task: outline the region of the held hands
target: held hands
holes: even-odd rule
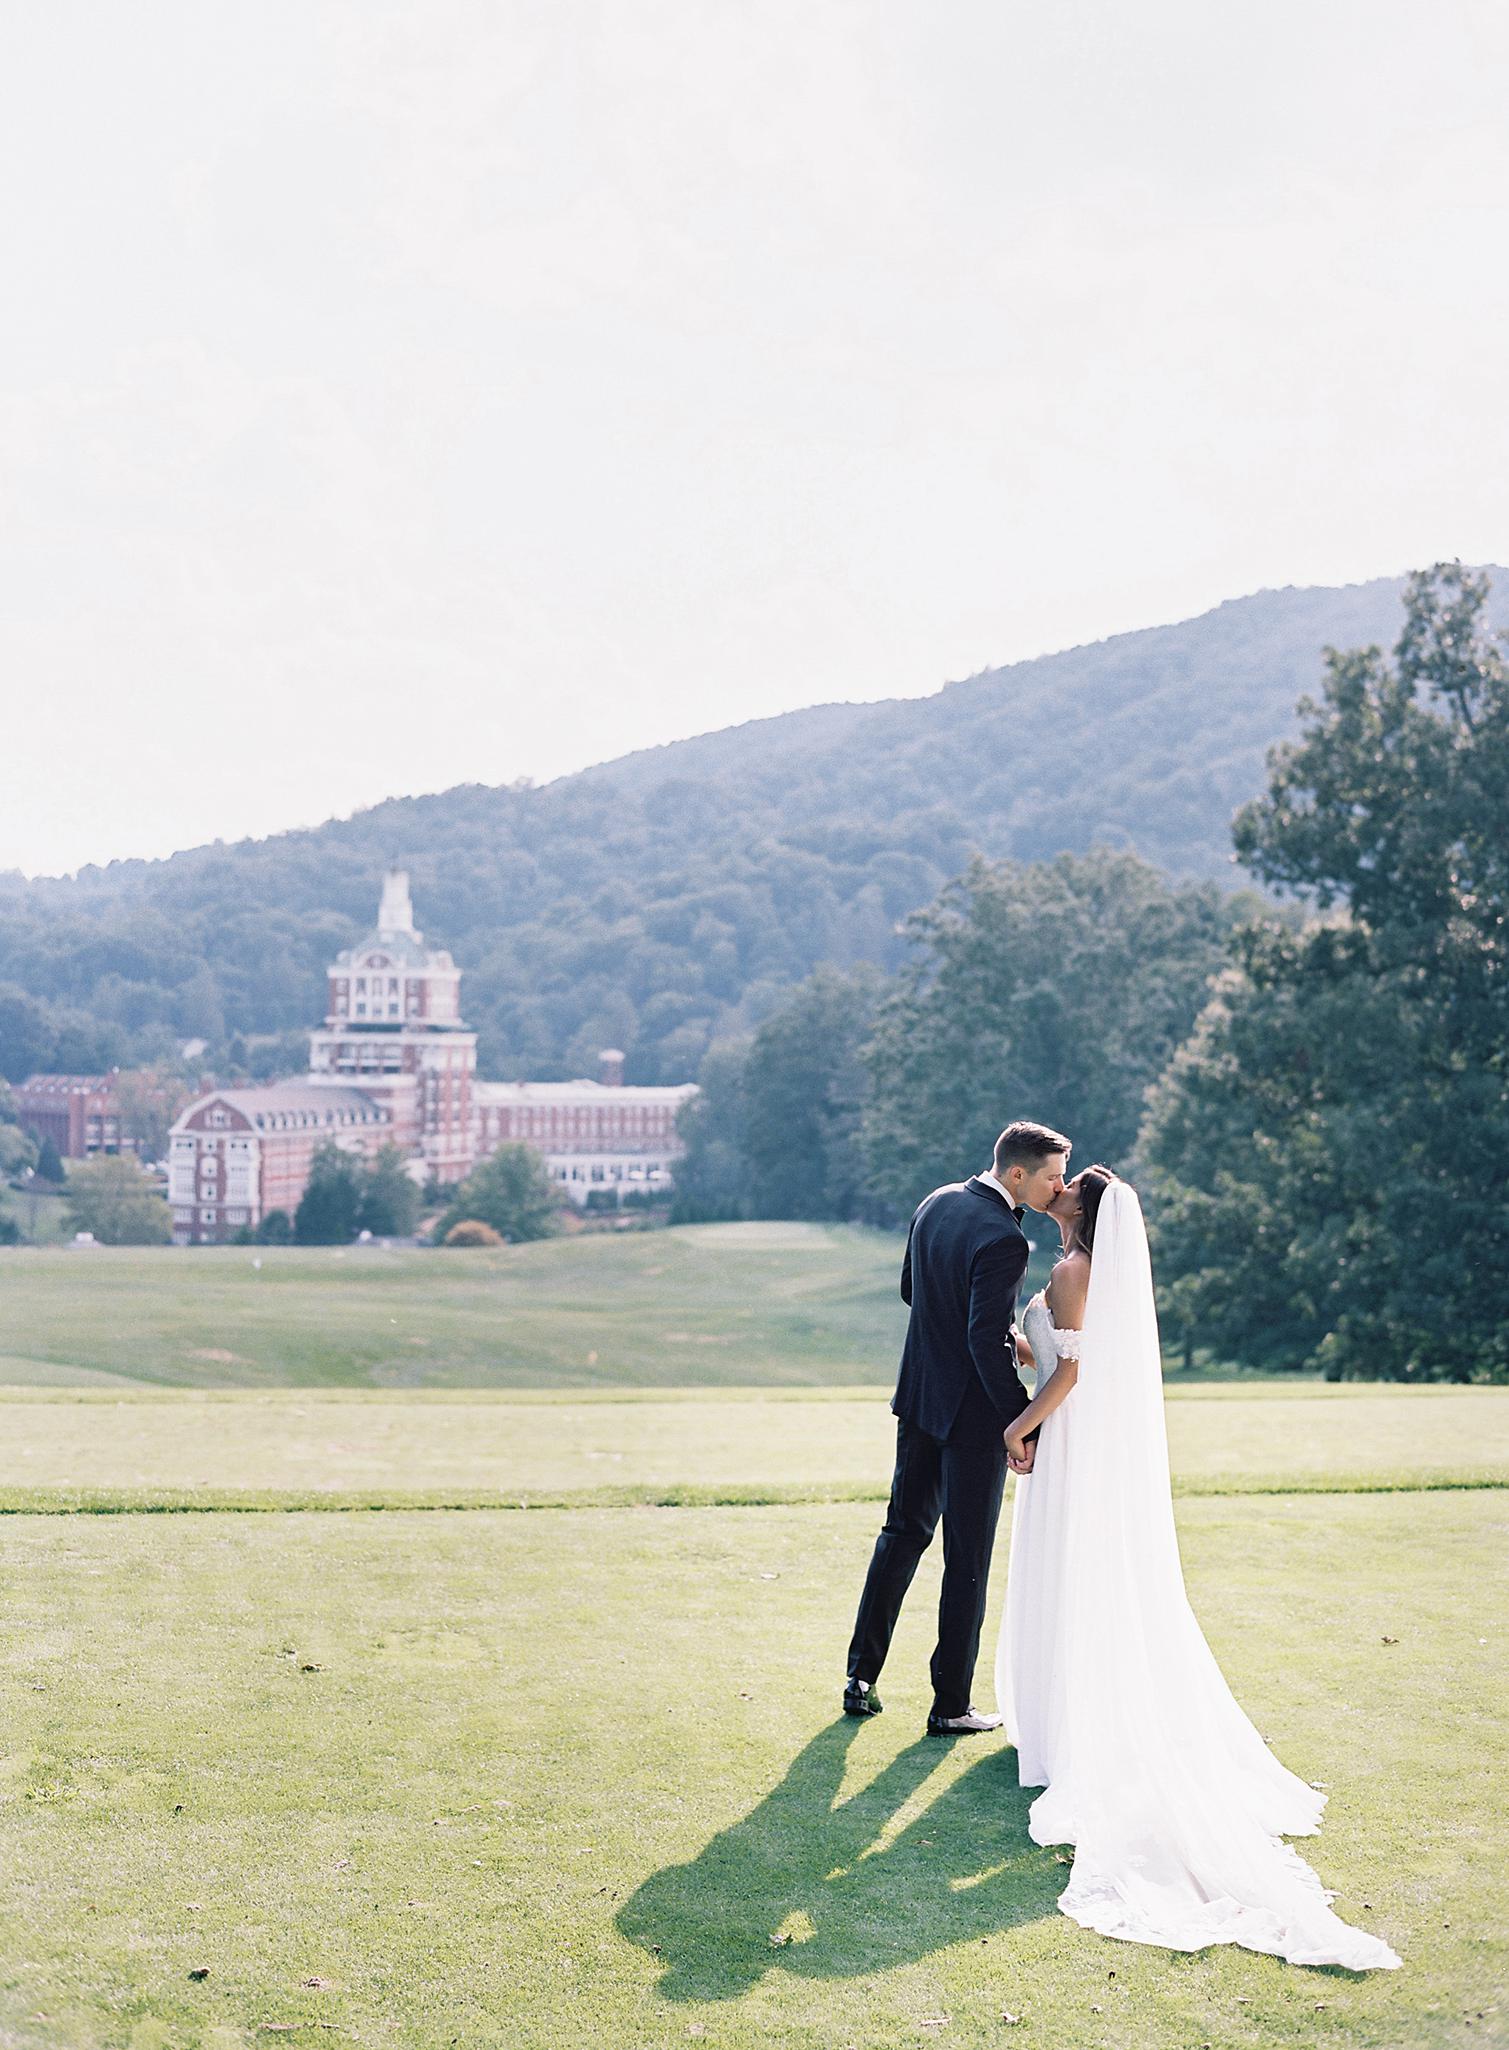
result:
[[[1032,1470],[1036,1447],[1035,1442],[1029,1443],[1016,1428],[1012,1427],[1003,1433],[1010,1472],[1020,1475],[1029,1474]]]

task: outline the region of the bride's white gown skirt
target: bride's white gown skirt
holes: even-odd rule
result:
[[[1073,1873],[1059,1905],[1075,1920],[1106,1935],[1183,1951],[1232,1942],[1298,1963],[1366,1969],[1400,1964],[1390,1946],[1340,1920],[1314,1871],[1280,1838],[1316,1832],[1326,1797],[1281,1766],[1231,1695],[1186,1598],[1174,1529],[1159,1385],[1154,1444],[1150,1408],[1115,1401],[1085,1429],[1091,1377],[1126,1365],[1095,1328],[1093,1292],[1078,1385],[1042,1427],[1033,1472],[1015,1482],[1007,1597],[997,1662],[997,1700],[1018,1753],[1021,1784],[1046,1789],[1030,1808],[1029,1831],[1037,1843],[1074,1845]],[[1024,1322],[1040,1363],[1054,1341],[1037,1302],[1039,1333]],[[1116,1479],[1129,1460],[1145,1463],[1129,1484]],[[1096,1427],[1111,1421],[1121,1442]]]

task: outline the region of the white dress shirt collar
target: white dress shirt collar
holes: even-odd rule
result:
[[[1014,1211],[1021,1207],[1003,1182],[997,1177],[992,1168],[986,1168],[977,1178],[997,1191]]]

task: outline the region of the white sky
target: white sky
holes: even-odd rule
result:
[[[907,0],[134,0],[51,0],[8,10],[0,85],[0,678],[0,865],[38,872],[313,822],[393,794],[557,774],[646,744],[821,700],[923,693],[982,667],[1190,613],[1264,585],[1358,580],[1450,555],[1509,556],[1509,8],[1488,0],[1298,0],[907,4]]]

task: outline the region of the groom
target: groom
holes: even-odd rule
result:
[[[1043,1125],[1020,1120],[1007,1126],[995,1144],[992,1168],[962,1183],[946,1185],[925,1198],[913,1218],[901,1275],[901,1294],[911,1312],[892,1409],[898,1418],[896,1460],[887,1519],[874,1548],[849,1651],[843,1710],[854,1717],[881,1713],[875,1688],[907,1589],[942,1514],[944,1559],[937,1645],[930,1665],[934,1698],[927,1729],[936,1734],[968,1734],[1000,1728],[1000,1716],[979,1714],[970,1700],[1006,1467],[1003,1431],[1026,1407],[1028,1396],[1016,1370],[1015,1303],[1030,1251],[1020,1223],[1024,1206],[1042,1212],[1063,1188],[1071,1142]]]

